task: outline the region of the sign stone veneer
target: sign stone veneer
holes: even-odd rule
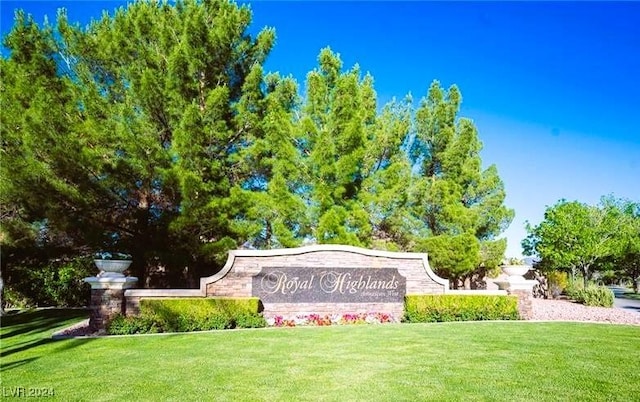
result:
[[[226,264],[219,272],[209,277],[201,278],[199,289],[127,289],[119,285],[116,293],[105,292],[103,284],[92,284],[92,302],[95,312],[94,322],[99,325],[103,323],[102,315],[106,317],[122,308],[127,315],[138,315],[141,298],[217,297],[259,297],[263,305],[265,318],[310,314],[387,313],[399,320],[404,312],[404,296],[412,294],[511,295],[518,297],[518,307],[521,318],[532,319],[532,281],[509,281],[505,290],[449,290],[448,280],[438,277],[430,268],[426,254],[377,251],[342,245],[318,245],[298,248],[270,250],[230,250]]]
[[[449,293],[448,280],[438,277],[430,268],[426,254],[377,251],[342,245],[318,245],[298,248],[269,250],[232,250],[224,267],[213,276],[201,278],[200,289],[185,290],[177,289],[130,289],[125,291],[127,314],[138,314],[140,298],[179,297],[259,297],[264,307],[265,318],[303,314],[333,314],[378,312],[391,314],[397,319],[402,318],[404,307],[404,295],[409,294],[440,294]],[[506,292],[486,292],[482,294],[506,294]]]

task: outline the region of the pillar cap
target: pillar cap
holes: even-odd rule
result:
[[[91,289],[107,289],[122,290],[132,288],[138,282],[138,278],[134,277],[126,276],[128,277],[87,277],[82,280],[88,283],[91,285]]]

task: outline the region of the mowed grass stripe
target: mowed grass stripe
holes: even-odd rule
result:
[[[103,401],[118,400],[193,400],[306,400],[321,401],[368,400],[506,400],[510,401],[571,400],[638,400],[640,393],[640,327],[616,325],[576,323],[492,322],[432,324],[364,325],[310,328],[290,328],[224,331],[190,334],[82,339],[48,340],[53,327],[50,319],[40,330],[36,321],[26,323],[9,316],[2,323],[2,387],[53,387],[59,400]],[[62,312],[58,322],[62,328],[77,319]]]

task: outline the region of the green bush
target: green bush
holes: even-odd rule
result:
[[[571,280],[568,284],[564,291],[565,295],[569,298],[577,301],[581,297],[581,293],[584,289],[583,281],[581,280]]]
[[[434,322],[457,321],[502,320],[514,320],[519,319],[517,304],[517,297],[513,296],[454,295],[410,295],[405,297],[405,314],[403,318],[403,322]]]
[[[14,308],[21,309],[26,309],[34,306],[31,299],[19,292],[9,287],[4,287],[2,295],[2,301],[4,309],[10,309]]]
[[[73,258],[60,258],[41,265],[28,265],[12,266],[8,272],[3,272],[4,285],[5,285],[3,302],[7,308],[14,307],[22,308],[39,306],[74,307],[85,307],[89,304],[90,285],[82,281],[85,277],[95,275],[97,271],[92,259],[88,257],[77,257]]]
[[[247,314],[258,314],[260,305],[258,298],[177,298],[175,299],[141,299],[140,306],[142,315],[154,316],[161,326],[171,332],[178,332],[234,328],[238,317]]]
[[[243,313],[236,317],[236,321],[235,324],[236,328],[262,328],[267,326],[267,322],[262,315],[255,313]]]
[[[163,332],[161,329],[153,319],[149,317],[139,316],[124,316],[119,314],[114,317],[111,320],[107,325],[107,333],[111,335],[127,335],[141,333],[154,333]]]
[[[568,285],[568,276],[566,272],[558,271],[552,271],[546,274],[548,283],[549,295],[554,299],[560,296],[561,293],[564,292]]]
[[[608,307],[612,307],[614,302],[614,295],[612,291],[608,288],[604,286],[589,285],[586,289],[583,289],[577,292],[574,299],[578,302],[588,306]]]
[[[110,323],[107,328],[108,334],[124,334],[158,332],[187,332],[220,329],[260,327],[266,326],[266,322],[260,313],[260,303],[258,298],[164,298],[160,299],[141,299],[140,304],[141,316],[131,317],[116,316]]]

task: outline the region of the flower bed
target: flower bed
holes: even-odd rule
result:
[[[299,315],[292,317],[277,316],[267,319],[267,325],[275,327],[315,326],[345,325],[362,324],[381,324],[398,322],[394,317],[389,314],[383,313],[375,313],[370,313],[337,314],[329,315],[321,315],[317,314]]]

